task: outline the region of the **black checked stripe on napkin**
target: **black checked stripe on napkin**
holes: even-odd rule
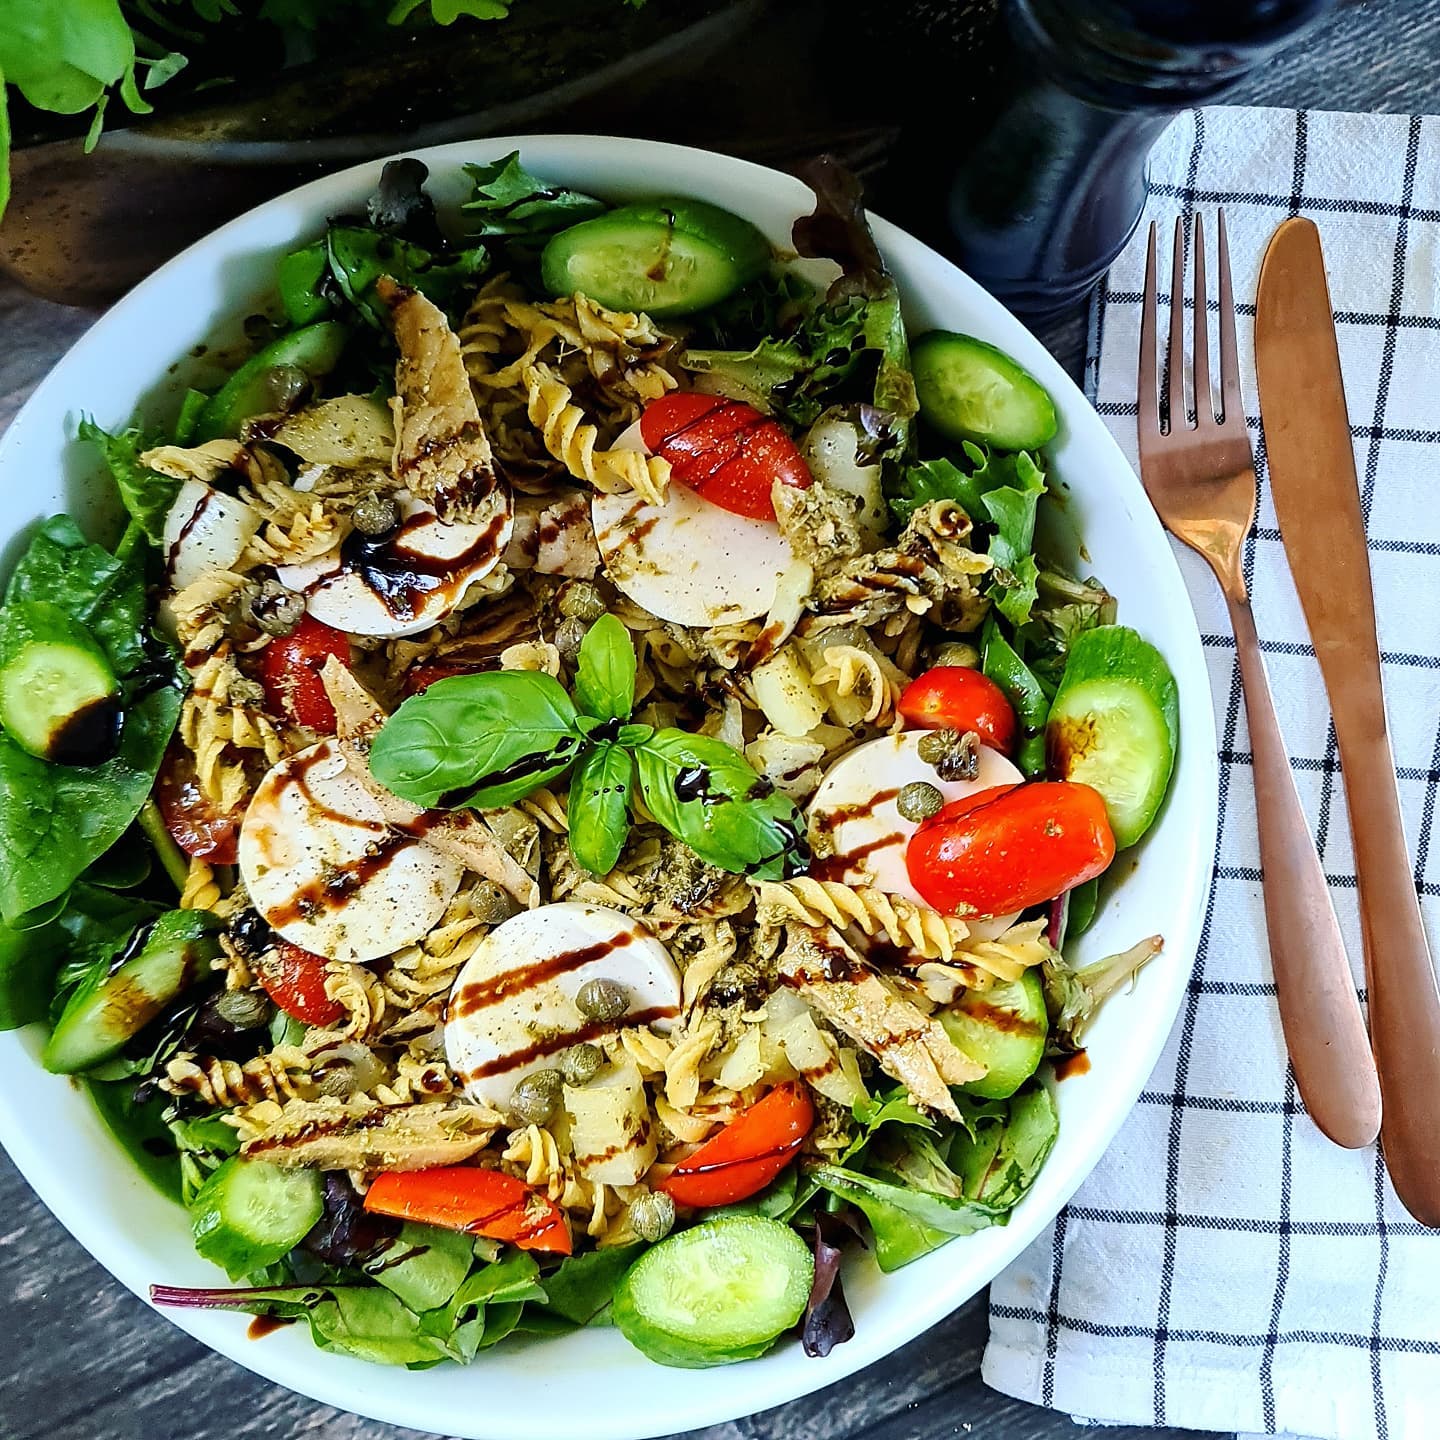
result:
[[[1369,1350],[1376,1437],[1391,1436],[1380,1356],[1384,1350],[1440,1357],[1440,1340],[1400,1338],[1381,1331],[1392,1237],[1432,1234],[1414,1222],[1386,1218],[1384,1162],[1373,1155],[1374,1220],[1370,1222],[1291,1220],[1293,1119],[1304,1112],[1288,1066],[1283,1101],[1191,1096],[1187,1086],[1200,1001],[1209,994],[1273,997],[1274,983],[1206,980],[1207,964],[1216,900],[1227,882],[1260,880],[1254,867],[1223,866],[1217,837],[1214,886],[1208,903],[1194,970],[1182,1012],[1174,1090],[1142,1092],[1140,1104],[1170,1108],[1164,1210],[1124,1210],[1073,1203],[1060,1213],[1054,1225],[1048,1303],[1041,1307],[992,1303],[992,1315],[1043,1325],[1045,1340],[1041,1403],[1053,1404],[1060,1332],[1153,1341],[1154,1378],[1153,1423],[1187,1423],[1167,1410],[1167,1345],[1187,1339],[1263,1351],[1259,1374],[1265,1428],[1277,1428],[1272,1372],[1278,1347],[1295,1343]],[[1407,251],[1413,221],[1440,222],[1440,210],[1413,207],[1422,121],[1411,116],[1400,201],[1395,204],[1306,194],[1309,124],[1305,111],[1296,116],[1291,190],[1287,194],[1203,189],[1196,184],[1206,135],[1205,112],[1197,112],[1186,183],[1153,185],[1151,195],[1173,200],[1183,219],[1188,251],[1195,207],[1240,204],[1275,208],[1277,221],[1288,213],[1382,215],[1397,219],[1389,307],[1382,313],[1343,310],[1335,315],[1339,327],[1377,327],[1383,334],[1376,399],[1368,423],[1352,424],[1352,436],[1360,444],[1362,509],[1369,523],[1382,446],[1390,441],[1440,444],[1440,431],[1386,426],[1398,335],[1403,328],[1440,329],[1440,316],[1403,314]],[[1181,1137],[1185,1114],[1196,1109],[1283,1115],[1279,1217],[1254,1219],[1184,1213],[1179,1208]],[[1277,1235],[1279,1246],[1269,1328],[1256,1334],[1171,1328],[1177,1238],[1181,1229]],[[1113,1225],[1157,1227],[1165,1231],[1159,1303],[1154,1325],[1105,1325],[1064,1312],[1060,1304],[1067,1226],[1071,1220]],[[1377,1236],[1379,1254],[1369,1331],[1286,1329],[1281,1323],[1291,1264],[1291,1238],[1295,1236]],[[1426,881],[1440,778],[1440,735],[1438,728],[1428,768],[1402,767],[1400,777],[1424,785],[1421,824],[1409,837],[1415,848],[1415,883],[1424,896],[1440,896],[1440,886]],[[1235,748],[1242,701],[1238,672],[1233,665],[1221,728],[1219,815],[1223,837],[1231,783],[1247,784],[1251,754]],[[1338,763],[1333,725],[1329,726],[1323,760],[1294,760],[1297,769],[1321,773],[1321,790],[1316,838],[1323,862],[1330,833]],[[1103,284],[1093,309],[1086,367],[1087,388],[1094,396],[1107,317],[1114,306],[1140,306],[1139,291],[1115,291]],[[1266,566],[1285,564],[1278,529],[1261,526],[1247,543],[1244,560],[1247,584],[1254,581],[1256,548],[1264,545]],[[1440,555],[1440,544],[1395,537],[1371,537],[1371,552]],[[1385,651],[1385,666],[1440,669],[1440,657]],[[1313,646],[1271,641],[1261,645],[1266,654],[1314,656]],[[1263,437],[1254,418],[1250,422],[1260,485],[1267,479]],[[1210,651],[1234,651],[1230,634],[1204,634],[1203,643]],[[1138,406],[1111,401],[1099,405],[1102,416],[1134,416]],[[1332,887],[1354,888],[1354,873],[1327,873]],[[1236,307],[1253,317],[1254,304]]]

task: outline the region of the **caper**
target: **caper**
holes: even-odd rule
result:
[[[945,643],[936,648],[932,664],[938,666],[953,666],[972,669],[979,667],[981,660],[980,652],[972,645],[965,642],[954,641]]]
[[[920,739],[917,748],[920,759],[933,766],[939,778],[945,781],[973,780],[978,772],[978,738],[973,734],[951,729],[940,729],[928,733]]]
[[[305,596],[286,588],[275,578],[268,578],[247,584],[242,592],[240,616],[265,634],[275,637],[288,636],[299,624],[305,613]]]
[[[630,1225],[639,1239],[652,1243],[662,1240],[669,1234],[675,1223],[676,1209],[673,1199],[665,1192],[645,1192],[631,1201],[627,1212]]]
[[[472,915],[483,924],[497,925],[518,913],[521,907],[511,895],[492,880],[481,880],[475,886],[470,895],[470,907]]]
[[[237,705],[253,708],[262,707],[265,701],[265,693],[263,684],[244,675],[236,675],[230,680],[226,698]]]
[[[554,635],[554,643],[562,656],[568,659],[578,654],[589,627],[582,619],[571,617],[562,620],[556,628]]]
[[[896,803],[897,812],[906,820],[918,823],[937,813],[944,804],[943,794],[936,786],[923,781],[908,783],[901,788]]]
[[[567,1084],[574,1086],[583,1086],[595,1077],[604,1063],[604,1055],[599,1047],[587,1042],[583,1042],[563,1051],[558,1058],[561,1071]]]
[[[589,624],[599,619],[606,611],[606,604],[597,587],[589,581],[573,580],[565,585],[558,594],[557,605],[562,616],[576,619]]]
[[[217,1014],[236,1029],[243,1030],[254,1028],[264,1022],[269,1012],[269,1003],[264,995],[250,989],[237,989],[222,991],[215,999],[214,1007]]]
[[[574,1001],[580,1011],[589,1018],[597,1021],[606,1022],[618,1019],[626,1013],[629,1008],[630,997],[628,988],[619,982],[609,978],[598,978],[587,981],[579,987]]]
[[[924,763],[935,766],[935,773],[943,780],[973,780],[979,772],[979,738],[970,733],[960,734],[959,730],[934,730],[923,735],[917,748]]]
[[[544,1124],[554,1113],[562,1095],[564,1077],[558,1069],[543,1069],[529,1073],[517,1083],[511,1095],[509,1110],[524,1124]]]
[[[392,495],[378,492],[370,492],[357,499],[351,514],[351,520],[356,530],[370,538],[386,536],[398,528],[401,522],[400,507]]]

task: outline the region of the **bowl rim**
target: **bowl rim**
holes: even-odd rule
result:
[[[946,298],[955,298],[984,334],[995,336],[1057,397],[1057,408],[1103,458],[1098,487],[1119,492],[1135,543],[1167,599],[1184,607],[1168,660],[1182,685],[1183,740],[1167,807],[1185,800],[1184,845],[1189,863],[1168,879],[1174,914],[1166,932],[1168,966],[1151,966],[1144,983],[1157,1024],[1125,1041],[1126,1083],[1100,1101],[1100,1121],[1088,1125],[1079,1150],[1059,1173],[1055,1153],[1007,1228],[985,1232],[995,1253],[979,1282],[947,1280],[938,1258],[954,1252],[949,1245],[909,1267],[931,1280],[887,1329],[857,1313],[857,1336],[822,1360],[808,1359],[793,1345],[746,1365],[743,1386],[721,1380],[727,1371],[669,1371],[687,1385],[683,1410],[657,1417],[648,1401],[666,1388],[657,1377],[629,1413],[583,1410],[590,1440],[631,1440],[719,1423],[809,1395],[887,1356],[967,1302],[1047,1226],[1094,1167],[1131,1111],[1171,1032],[1187,986],[1210,892],[1217,823],[1219,777],[1208,671],[1195,618],[1176,559],[1125,456],[1088,400],[1042,344],[978,284],[908,233],[872,214],[870,220],[881,252],[940,266]],[[558,1394],[512,1398],[506,1417],[455,1409],[419,1414],[411,1385],[389,1377],[409,1374],[321,1353],[304,1337],[304,1358],[281,1346],[248,1344],[231,1313],[169,1310],[164,1317],[230,1360],[312,1399],[389,1423],[494,1440],[572,1440],[576,1421],[546,1407]],[[82,353],[121,349],[131,323],[207,249],[224,258],[254,255],[257,243],[244,237],[261,216],[302,206],[315,224],[372,188],[386,156],[309,181],[246,212],[189,246],[128,293],[87,331],[35,390],[0,441],[0,477],[15,460],[13,443],[28,412],[46,409],[66,384],[71,363]],[[776,202],[782,188],[794,193],[799,213],[809,208],[809,191],[799,180],[767,167],[695,148],[623,137],[549,134],[488,137],[402,151],[436,169],[495,158],[517,149],[533,168],[640,168],[649,160],[658,170],[694,173],[697,194],[729,182]],[[89,1253],[146,1303],[152,1274],[141,1271],[141,1252],[122,1226],[94,1209],[68,1173],[48,1156],[44,1139],[0,1090],[0,1142],[42,1201]],[[0,1056],[22,1045],[32,1062],[39,1046],[27,1031],[0,1036]],[[459,1373],[505,1375],[504,1351]],[[547,1373],[517,1360],[517,1378]],[[625,189],[597,176],[597,189]]]

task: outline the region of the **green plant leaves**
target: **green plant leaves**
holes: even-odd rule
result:
[[[578,756],[582,742],[575,730],[576,708],[556,679],[538,672],[499,671],[442,679],[404,702],[384,725],[371,748],[370,763],[377,780],[398,795],[426,808],[442,803],[492,808],[508,805],[563,774]]]
[[[471,198],[462,206],[472,234],[478,238],[506,241],[514,248],[537,253],[549,235],[596,216],[610,208],[602,201],[577,191],[549,185],[522,167],[518,150],[490,164],[469,164],[464,167],[474,186]]]
[[[632,754],[618,744],[602,743],[589,748],[571,780],[568,805],[570,847],[577,861],[586,869],[597,875],[607,874],[617,862],[629,828],[628,804],[635,769]]]
[[[628,719],[632,711],[637,667],[636,653],[627,628],[615,616],[607,614],[600,617],[587,631],[579,649],[575,682],[573,688],[575,702],[582,713],[597,720]]]
[[[786,879],[802,872],[809,860],[804,823],[792,801],[757,773],[740,753],[719,740],[666,728],[636,748],[639,781],[645,805],[658,822],[692,848],[703,859],[721,869],[765,879]]]

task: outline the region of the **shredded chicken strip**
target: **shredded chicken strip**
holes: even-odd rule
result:
[[[394,476],[418,498],[433,505],[441,520],[486,523],[505,489],[470,386],[459,343],[443,312],[424,295],[383,276],[376,282],[376,294],[389,310],[399,354],[396,370]]]
[[[386,823],[402,830],[413,826],[423,814],[429,820],[423,841],[501,886],[528,909],[540,904],[537,883],[497,840],[481,816],[472,810],[427,811],[393,794],[375,779],[368,765],[369,743],[387,716],[384,711],[347,668],[331,656],[321,673],[325,689],[336,713],[338,742],[350,769],[380,807]]]
[[[460,1102],[383,1107],[367,1101],[294,1100],[282,1108],[277,1119],[242,1144],[242,1155],[261,1157],[274,1165],[332,1170],[420,1170],[460,1163],[484,1148],[503,1118],[486,1107]]]
[[[947,1086],[982,1078],[987,1069],[959,1051],[939,1024],[890,988],[858,955],[832,927],[790,927],[791,940],[779,960],[780,973],[812,1007],[874,1057],[885,1071],[903,1083],[917,1102],[956,1120],[960,1115]]]

